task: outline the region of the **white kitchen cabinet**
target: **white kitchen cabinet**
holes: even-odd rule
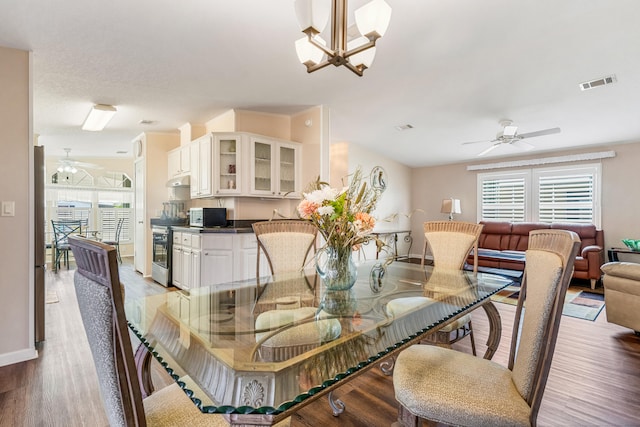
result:
[[[190,169],[191,173],[190,192],[191,198],[198,198],[209,197],[213,195],[212,188],[212,160],[213,136],[209,134],[193,141],[190,145]]]
[[[254,233],[248,233],[246,234],[238,234],[234,242],[234,280],[244,280],[251,279],[256,277],[257,247],[257,241]],[[263,251],[261,251],[260,268],[260,276],[270,275],[270,271],[267,258]]]
[[[257,246],[256,238],[253,233],[206,233],[182,231],[183,232],[174,232],[172,256],[173,285],[181,289],[187,290],[203,286],[210,286],[255,278],[256,274]],[[266,255],[261,252],[260,270],[262,276],[270,274]]]
[[[227,196],[240,195],[244,189],[242,173],[244,167],[242,154],[244,145],[242,134],[215,134],[214,138],[213,165],[213,185],[215,196]]]
[[[206,233],[201,235],[202,244],[200,265],[200,282],[201,286],[209,286],[234,281],[233,271],[234,254],[233,251],[233,241],[236,236],[231,234],[221,233]]]
[[[184,146],[176,149],[172,150],[167,153],[168,177],[170,178],[187,175],[190,173],[190,146]]]
[[[250,137],[250,183],[249,194],[262,197],[299,198],[300,194],[300,148],[299,144],[261,137],[255,135]]]

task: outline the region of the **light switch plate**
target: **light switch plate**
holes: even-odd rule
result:
[[[2,201],[1,210],[1,216],[8,216],[12,217],[15,216],[15,202],[13,201]]]

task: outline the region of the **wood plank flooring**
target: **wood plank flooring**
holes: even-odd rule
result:
[[[100,397],[95,370],[78,311],[72,280],[73,271],[62,270],[57,273],[47,272],[47,290],[56,292],[60,302],[46,305],[46,340],[40,348],[38,359],[0,368],[0,426],[106,426],[107,422]],[[563,316],[554,360],[538,420],[539,426],[640,426],[640,339],[629,330],[606,322],[606,316],[604,312],[593,322]],[[339,418],[333,417],[325,399],[312,403],[291,418],[291,426],[389,426],[395,421],[397,406],[393,392],[392,378],[384,375],[376,368],[335,391],[334,395],[346,404],[346,410]],[[165,292],[165,288],[141,277],[126,260],[121,269],[121,281],[125,284],[127,297]],[[503,320],[503,339],[493,360],[506,366],[514,306],[496,303]],[[488,322],[483,312],[472,313],[479,354],[483,353],[487,335]],[[165,383],[167,379],[159,368],[155,372],[157,384]],[[455,345],[460,351],[470,351],[468,339]]]

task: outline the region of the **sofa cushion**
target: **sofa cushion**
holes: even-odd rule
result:
[[[579,224],[571,223],[573,224],[563,223],[555,223],[551,224],[551,229],[556,229],[567,230],[575,232],[580,237],[581,241],[581,250],[587,246],[598,245],[597,240],[596,242],[597,230],[594,224]]]
[[[526,222],[524,223],[512,223],[512,230],[507,249],[511,250],[522,251],[526,251],[528,247],[528,240],[530,231],[540,229],[545,229],[549,228],[549,224],[543,223]]]
[[[483,231],[479,238],[479,247],[496,250],[501,250],[508,249],[508,247],[512,224],[510,222],[482,221],[479,223],[483,225]]]

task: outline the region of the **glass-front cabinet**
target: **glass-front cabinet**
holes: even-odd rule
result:
[[[241,194],[243,188],[242,177],[242,136],[232,134],[228,135],[215,135],[214,162],[214,193],[217,195],[237,195]]]
[[[268,197],[277,197],[298,198],[300,193],[299,182],[300,157],[298,144],[251,136],[250,141],[250,156],[252,164],[251,173],[250,194]]]

